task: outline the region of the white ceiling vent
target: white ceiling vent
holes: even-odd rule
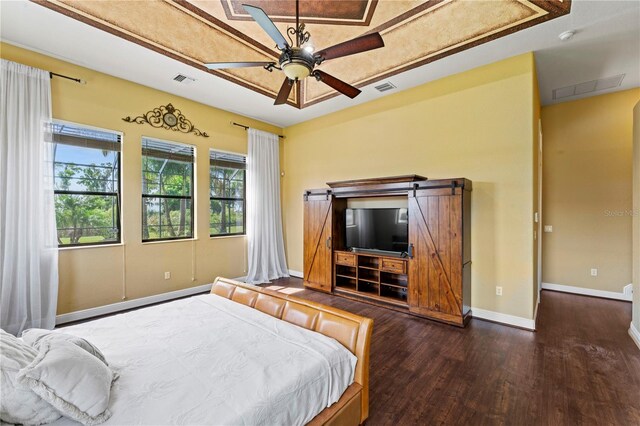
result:
[[[190,84],[196,81],[195,79],[181,74],[177,74],[173,79],[175,81],[179,83],[186,84]]]
[[[615,76],[589,81],[570,86],[559,88],[553,90],[553,99],[559,99],[591,93],[592,92],[610,89],[620,86],[625,75],[626,74],[621,74]]]
[[[380,92],[383,92],[394,89],[397,87],[390,82],[385,82],[385,83],[375,86],[373,87]]]

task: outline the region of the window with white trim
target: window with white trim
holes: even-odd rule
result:
[[[193,238],[194,214],[194,168],[195,150],[193,146],[149,138],[142,138],[142,242],[165,240],[172,240]]]
[[[121,239],[120,214],[120,177],[122,137],[120,133],[95,129],[74,124],[55,122],[51,126],[51,139],[54,151],[54,193],[58,243],[60,247],[79,246],[120,243]]]
[[[214,237],[218,236],[245,235],[246,207],[246,155],[229,153],[210,149],[210,236]]]

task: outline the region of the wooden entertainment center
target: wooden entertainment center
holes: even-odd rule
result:
[[[470,214],[472,182],[464,178],[431,180],[417,175],[357,180],[327,183],[330,189],[307,190],[304,194],[304,287],[375,304],[463,327],[469,321],[471,288]],[[407,217],[401,220],[408,221],[408,251],[401,254],[362,250],[349,250],[346,246],[346,213],[349,202],[373,198],[382,200],[407,196]]]

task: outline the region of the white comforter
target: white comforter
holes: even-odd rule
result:
[[[333,339],[279,320],[256,310],[215,295],[202,295],[65,328],[60,331],[86,338],[101,350],[110,364],[121,376],[112,389],[110,408],[113,415],[105,424],[118,425],[144,424],[279,425],[303,425],[321,411],[335,402],[353,381],[356,357]],[[68,419],[62,418],[53,425],[76,424]]]

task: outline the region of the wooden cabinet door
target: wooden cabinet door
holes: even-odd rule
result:
[[[331,199],[324,196],[316,196],[310,195],[304,202],[304,247],[303,251],[304,261],[304,281],[305,286],[327,292],[332,292],[332,203]]]
[[[409,288],[408,301],[411,311],[455,323],[462,323],[462,197],[460,188],[451,189],[446,188],[420,190],[409,193],[409,244],[412,245],[413,257],[409,261]]]

